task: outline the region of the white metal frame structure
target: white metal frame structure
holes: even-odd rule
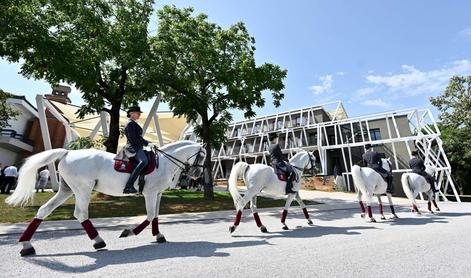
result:
[[[214,150],[212,159],[214,178],[227,178],[229,171],[224,171],[223,165],[232,164],[239,160],[246,161],[250,163],[267,163],[268,132],[279,132],[279,142],[283,150],[289,157],[300,149],[314,151],[318,156],[322,175],[328,175],[328,152],[336,151],[341,153],[341,161],[344,167],[343,175],[347,183],[347,191],[355,190],[350,182],[351,168],[358,161],[353,158],[360,158],[366,144],[371,144],[393,160],[393,173],[401,173],[410,171],[408,164],[412,149],[417,149],[425,159],[425,164],[437,167],[438,180],[441,190],[440,195],[446,200],[445,193],[450,185],[456,198],[460,202],[459,196],[451,176],[451,167],[442,146],[440,138],[440,132],[431,112],[427,109],[408,109],[381,113],[359,117],[348,118],[341,101],[323,104],[233,123],[226,132],[227,142],[218,150]],[[380,138],[372,136],[373,127],[380,131]],[[183,138],[193,138],[192,130],[188,129]],[[335,109],[331,111],[326,110],[329,105],[334,105]]]
[[[37,95],[36,100],[41,133],[43,140],[45,150],[50,150],[52,147],[46,115],[46,109],[58,120],[64,125],[66,134],[64,145],[65,147],[71,141],[77,137],[74,131],[75,124],[71,123],[55,108],[53,104],[42,95]],[[154,102],[143,127],[143,133],[145,134],[152,120],[159,140],[159,145],[163,146],[163,140],[157,113],[161,98],[159,93]],[[108,128],[109,124],[109,114],[104,111],[100,111],[100,119],[95,126],[88,137],[91,139],[95,138],[101,130],[104,137],[108,136],[109,132]],[[54,163],[47,165],[50,173],[52,187],[54,191],[57,191],[59,185],[57,171]]]

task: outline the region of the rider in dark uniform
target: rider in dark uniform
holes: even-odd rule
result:
[[[362,158],[363,162],[366,163],[367,167],[371,168],[381,175],[388,185],[387,188],[387,193],[393,194],[393,178],[390,172],[389,172],[382,167],[382,162],[381,157],[377,154],[379,153],[375,152],[370,144],[366,144],[368,145],[365,145],[366,151],[363,155]]]
[[[129,119],[124,128],[124,132],[127,139],[127,143],[124,148],[128,153],[135,155],[130,157],[134,157],[139,162],[131,174],[127,183],[123,191],[124,194],[128,194],[137,193],[137,191],[134,187],[134,183],[139,176],[141,172],[148,164],[148,160],[146,155],[143,149],[143,146],[147,146],[150,143],[142,137],[143,130],[136,121],[139,119],[141,113],[140,107],[135,106],[129,108],[127,112],[127,116]]]
[[[413,172],[424,177],[426,180],[431,186],[433,193],[438,192],[438,190],[436,190],[435,185],[434,178],[429,174],[425,171],[426,169],[424,161],[418,156],[418,152],[416,151],[412,151],[412,157],[410,160],[409,165]]]
[[[280,147],[277,142],[278,137],[278,133],[270,133],[269,136],[270,143],[269,147],[269,151],[271,158],[271,164],[275,171],[276,174],[277,168],[283,171],[287,175],[287,179],[286,194],[293,193],[297,193],[294,191],[292,191],[293,184],[292,181],[292,177],[294,176],[294,172],[292,168],[286,163],[287,159],[283,154]]]

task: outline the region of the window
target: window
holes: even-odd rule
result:
[[[306,121],[305,117],[301,116],[302,117],[296,117],[295,121],[296,123],[296,125],[297,127],[306,125]]]
[[[277,129],[279,130],[283,128],[283,121],[279,120],[278,122],[277,120]]]
[[[369,132],[370,132],[371,140],[379,140],[383,139],[381,137],[380,129],[370,129]]]

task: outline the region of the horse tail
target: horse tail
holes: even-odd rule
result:
[[[401,181],[404,193],[412,203],[415,203],[414,196],[414,195],[411,188],[410,187],[410,182],[409,175],[408,173],[404,173],[401,177]]]
[[[237,185],[238,180],[241,176],[243,179],[246,169],[250,165],[244,162],[239,162],[234,165],[234,166],[231,171],[230,176],[228,182],[229,186],[229,190],[234,202],[234,204],[237,210],[239,210],[243,209],[244,205],[243,197],[240,194],[238,190]],[[245,183],[245,179],[244,178],[244,183]]]
[[[68,150],[59,148],[45,151],[34,155],[28,158],[25,162],[21,167],[19,172],[17,186],[12,195],[8,197],[5,201],[8,204],[15,206],[19,205],[23,206],[33,199],[34,193],[34,189],[36,182],[37,173],[38,169],[48,164],[56,161],[63,158],[68,152]]]
[[[362,175],[361,171],[361,167],[357,165],[354,165],[352,168],[351,173],[352,171],[352,176],[354,184],[360,192],[361,192],[365,194],[367,193],[367,189],[365,183],[365,181]]]

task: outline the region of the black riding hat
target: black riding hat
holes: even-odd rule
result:
[[[365,147],[366,150],[368,150],[372,148],[372,145],[370,144],[366,144]]]
[[[127,117],[130,117],[130,113],[132,112],[136,112],[143,113],[140,109],[140,107],[138,106],[132,106],[128,108],[127,113]]]
[[[270,141],[271,141],[276,138],[278,138],[278,134],[275,132],[271,133],[268,135]]]

